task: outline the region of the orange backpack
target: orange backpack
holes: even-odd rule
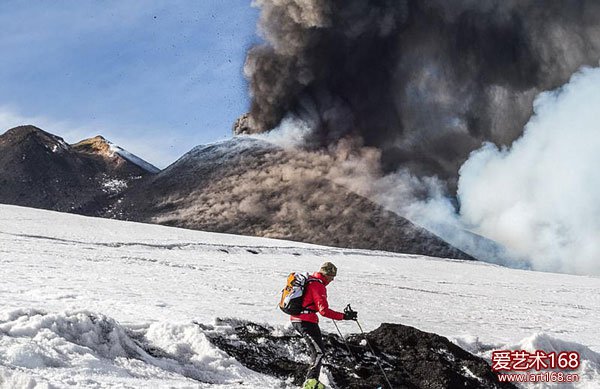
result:
[[[316,311],[304,308],[302,305],[304,294],[307,285],[311,282],[323,282],[316,278],[312,277],[307,273],[290,273],[287,279],[286,285],[282,292],[281,301],[280,299],[279,308],[285,313],[291,315],[298,315],[302,313],[314,312]]]

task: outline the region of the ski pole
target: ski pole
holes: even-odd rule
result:
[[[367,338],[366,335],[357,319],[355,319],[356,322],[371,352],[372,352],[376,359],[376,361],[388,385],[390,389],[394,389],[393,388],[382,366],[380,362],[380,359],[375,352]]]
[[[357,365],[359,362],[354,354],[351,350],[348,343],[345,338],[342,334],[336,322],[332,318],[332,321],[337,330],[337,331],[344,343],[349,353],[352,357]]]

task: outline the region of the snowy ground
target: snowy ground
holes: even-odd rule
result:
[[[546,351],[577,350],[584,358],[581,387],[600,387],[600,339],[597,332],[600,319],[600,278],[522,271],[486,264],[359,250],[346,250],[292,242],[218,234],[94,218],[0,205],[0,385],[7,387],[156,387],[279,388],[283,383],[249,370],[211,345],[200,328],[191,320],[214,325],[216,318],[233,317],[274,325],[286,332],[288,318],[276,308],[282,284],[290,271],[315,271],[324,260],[335,262],[339,269],[338,277],[328,289],[330,303],[335,310],[351,302],[367,332],[384,322],[400,323],[446,336],[471,351],[488,358],[491,348],[541,348]],[[343,332],[357,332],[355,323],[341,323]],[[141,341],[158,352],[150,354],[139,347]],[[323,321],[324,331],[335,332],[332,322]]]

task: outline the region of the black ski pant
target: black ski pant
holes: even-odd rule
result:
[[[305,340],[308,346],[310,354],[310,366],[306,376],[306,380],[314,378],[318,380],[324,355],[324,346],[320,329],[317,323],[315,323],[304,321],[292,322],[294,328]]]

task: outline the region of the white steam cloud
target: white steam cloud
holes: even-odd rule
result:
[[[458,194],[461,205],[460,219],[474,231],[500,243],[518,255],[525,266],[535,270],[600,275],[600,69],[583,69],[572,77],[570,83],[555,91],[542,93],[534,103],[535,114],[526,127],[524,135],[509,148],[500,150],[488,143],[473,153],[461,169]]]

